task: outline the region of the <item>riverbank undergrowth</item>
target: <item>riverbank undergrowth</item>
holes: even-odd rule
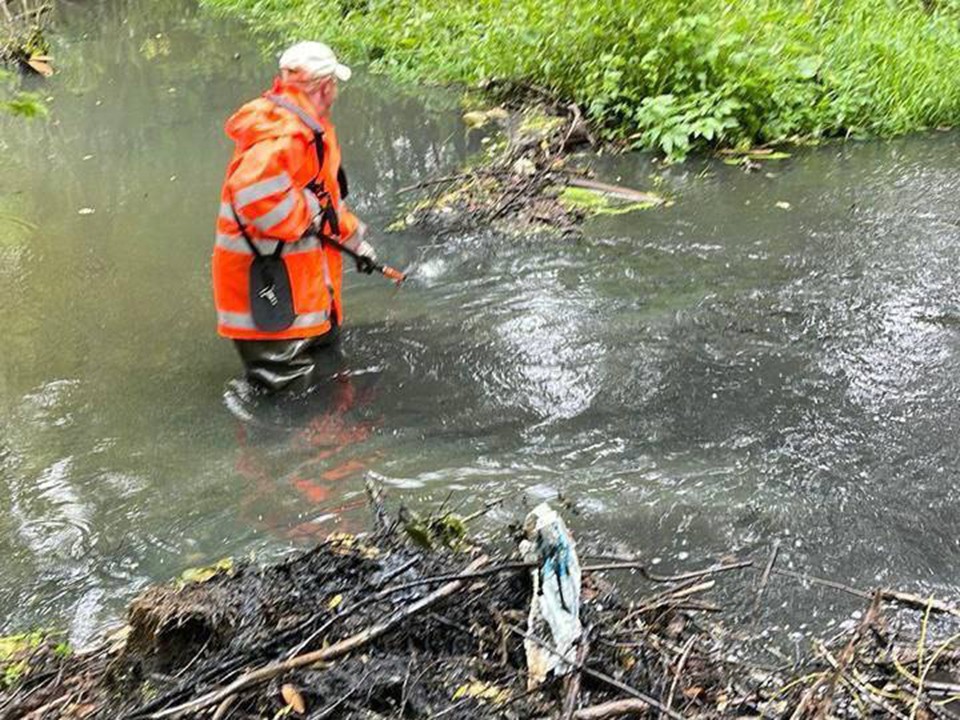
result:
[[[673,159],[681,159],[692,149],[709,145],[736,146],[840,136],[888,136],[929,128],[957,125],[960,117],[960,2],[953,0],[749,0],[714,2],[706,0],[613,0],[602,4],[557,0],[341,0],[204,0],[206,5],[244,16],[255,28],[276,33],[284,40],[324,38],[348,59],[407,80],[475,85],[494,79],[519,88],[536,86],[559,98],[578,103],[603,138],[633,148],[658,149]]]

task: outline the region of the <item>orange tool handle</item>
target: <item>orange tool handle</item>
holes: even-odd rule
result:
[[[386,265],[377,265],[376,269],[386,277],[396,282],[398,285],[406,280],[406,275],[402,272],[396,269]]]

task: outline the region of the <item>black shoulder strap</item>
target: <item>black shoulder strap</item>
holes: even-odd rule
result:
[[[323,167],[324,153],[323,141],[324,131],[321,125],[304,110],[293,103],[280,96],[272,94],[264,96],[276,105],[285,109],[296,115],[314,134],[314,141],[318,164],[318,170]]]
[[[258,249],[249,236],[244,225],[240,220],[238,215],[232,203],[230,203],[230,209],[234,219],[240,230],[241,234],[252,253],[258,258],[264,256]],[[279,258],[283,251],[284,247],[284,242],[277,240],[277,246],[272,254],[273,258]]]

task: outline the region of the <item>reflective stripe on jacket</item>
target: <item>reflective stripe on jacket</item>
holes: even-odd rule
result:
[[[314,183],[328,193],[338,215],[342,241],[351,245],[358,222],[341,201],[337,176],[340,166],[340,150],[333,125],[327,118],[317,118],[306,96],[298,89],[277,80],[269,93],[244,105],[227,121],[225,130],[236,145],[222,187],[212,262],[214,298],[217,313],[219,334],[227,338],[258,340],[302,338],[329,332],[332,322],[342,323],[342,263],[340,253],[311,236],[303,237],[315,215],[320,211],[320,202],[308,185]],[[277,333],[258,330],[253,323],[248,294],[249,272],[254,255],[240,232],[233,210],[259,252],[271,253],[280,242],[285,244],[282,255],[290,277],[296,318],[291,327]],[[319,167],[313,131],[304,120],[323,131],[323,165]],[[301,115],[283,106],[288,103],[301,111]],[[279,106],[269,95],[283,101]]]

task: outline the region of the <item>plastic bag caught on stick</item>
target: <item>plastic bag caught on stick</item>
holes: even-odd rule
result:
[[[528,617],[528,633],[549,643],[551,639],[554,652],[530,638],[524,640],[528,670],[528,687],[532,688],[542,683],[550,672],[561,674],[568,672],[575,658],[576,646],[582,631],[579,615],[581,587],[581,571],[573,538],[561,517],[547,503],[542,503],[528,514],[524,523],[525,540],[520,542],[520,551],[525,561],[538,564],[531,572],[533,581],[533,596]]]

